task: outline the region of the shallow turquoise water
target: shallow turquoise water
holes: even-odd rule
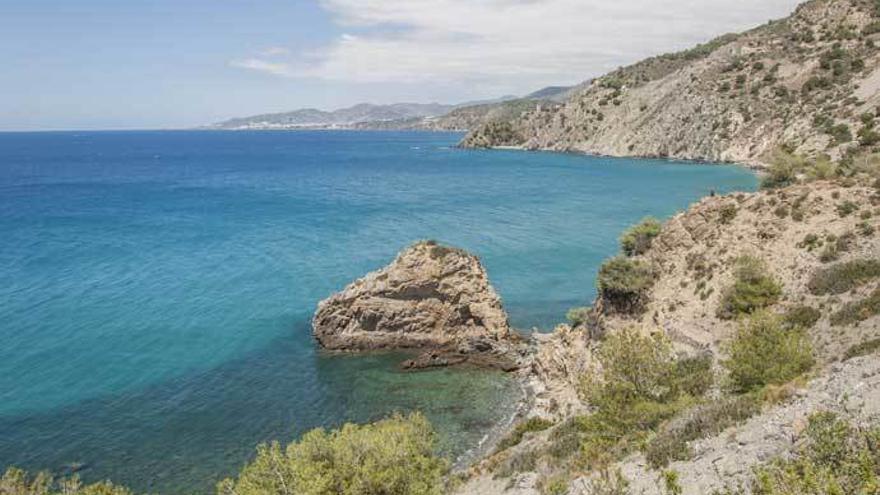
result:
[[[208,491],[216,480],[237,470],[260,440],[293,438],[307,428],[378,418],[394,410],[423,409],[443,433],[445,451],[455,456],[476,443],[488,426],[509,414],[515,384],[499,374],[458,370],[403,375],[394,369],[399,356],[332,357],[316,352],[307,325],[316,302],[362,274],[388,263],[399,249],[420,238],[434,238],[480,254],[517,327],[549,329],[564,318],[566,309],[592,300],[594,275],[602,259],[614,253],[619,232],[645,215],[668,216],[711,191],[754,190],[756,177],[739,167],[502,151],[465,151],[452,148],[459,134],[309,132],[297,133],[109,132],[81,133],[0,134],[0,390],[0,463],[58,470],[70,462],[86,462],[85,479],[111,477],[145,491]]]

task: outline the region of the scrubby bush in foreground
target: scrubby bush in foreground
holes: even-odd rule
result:
[[[783,321],[786,326],[793,328],[797,327],[804,329],[810,329],[821,319],[822,313],[817,309],[807,306],[799,306],[788,309],[783,315]]]
[[[808,287],[811,293],[815,295],[842,294],[862,285],[880,276],[880,260],[857,260],[841,263],[816,271],[808,282]]]
[[[653,239],[660,234],[662,228],[662,224],[654,218],[649,217],[644,219],[638,224],[626,230],[620,239],[621,247],[624,253],[629,256],[641,255],[647,251],[651,246]]]
[[[526,433],[535,432],[539,432],[547,429],[553,425],[552,421],[542,418],[534,417],[520,423],[504,438],[500,441],[496,447],[496,451],[502,451],[517,445],[522,441]]]
[[[584,324],[589,320],[593,308],[588,307],[579,307],[570,309],[567,313],[566,317],[570,324],[575,327]]]
[[[807,371],[814,363],[811,345],[803,329],[785,325],[781,317],[766,311],[757,312],[747,321],[742,322],[737,332],[726,348],[728,359],[722,363],[729,372],[731,389],[737,392],[749,392],[770,384],[780,384],[790,381]]]
[[[831,413],[822,412],[811,415],[800,446],[795,456],[787,458],[779,458],[756,469],[755,476],[750,492],[754,495],[803,495],[808,494],[825,495],[876,494],[880,485],[880,454],[877,449],[880,444],[880,431],[877,427],[865,428],[856,428]],[[744,495],[745,490],[726,490],[715,495]]]
[[[707,404],[698,406],[671,421],[660,429],[657,435],[652,438],[645,448],[646,460],[655,468],[661,468],[673,461],[689,460],[693,454],[689,442],[717,434],[734,425],[751,417],[761,410],[761,401],[757,395],[748,394],[715,400]]]
[[[595,409],[595,413],[570,419],[551,434],[551,455],[558,458],[566,458],[579,451],[579,466],[589,468],[602,468],[639,446],[658,425],[692,405],[712,386],[711,357],[677,358],[668,339],[660,335],[644,335],[634,328],[608,335],[596,355],[601,365],[601,375],[585,376],[583,395]]]
[[[768,272],[766,265],[759,259],[749,256],[742,256],[736,259],[735,276],[735,282],[724,294],[717,312],[718,317],[724,319],[732,319],[745,314],[750,314],[757,310],[773,305],[778,301],[782,293],[782,287]]]
[[[87,485],[82,484],[78,477],[56,480],[49,474],[45,472],[39,473],[35,476],[29,476],[24,470],[9,467],[0,479],[0,494],[5,495],[132,495],[129,489],[106,481]]]
[[[871,293],[868,297],[862,300],[850,303],[846,305],[832,315],[830,320],[832,325],[838,326],[853,325],[859,323],[879,314],[880,314],[880,288]]]
[[[616,310],[623,313],[631,313],[638,312],[642,307],[644,296],[647,291],[653,285],[655,278],[653,271],[650,266],[643,262],[619,256],[605,262],[600,268],[597,280],[598,289],[601,297]]]
[[[220,495],[417,495],[441,494],[442,490],[442,478],[447,469],[446,462],[434,455],[435,434],[427,420],[421,414],[415,413],[409,416],[397,416],[367,425],[347,424],[340,429],[328,432],[322,429],[312,430],[284,449],[276,442],[259,446],[256,458],[242,470],[237,479],[227,479],[218,484],[217,491]]]

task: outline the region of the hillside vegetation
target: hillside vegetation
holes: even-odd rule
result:
[[[875,151],[880,135],[874,128],[880,96],[880,7],[872,0],[812,0],[800,6],[790,18],[774,21],[746,33],[726,35],[687,51],[657,56],[599,77],[560,106],[546,106],[505,121],[520,146],[531,149],[564,150],[620,156],[642,156],[766,163],[774,150],[783,146],[798,154],[813,156],[827,154],[835,161],[849,154]],[[473,130],[461,143],[472,148],[512,144],[506,139],[499,141],[491,131],[500,124],[496,121]]]

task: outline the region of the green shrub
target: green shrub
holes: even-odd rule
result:
[[[829,127],[826,132],[834,139],[835,143],[840,144],[847,143],[853,140],[853,136],[851,131],[848,125],[844,124],[840,124]]]
[[[566,317],[570,324],[575,327],[585,324],[590,319],[592,312],[592,307],[579,307],[577,308],[572,308],[566,313]]]
[[[750,319],[741,323],[736,334],[725,347],[729,358],[722,363],[729,373],[731,389],[737,392],[749,392],[770,384],[780,384],[790,381],[808,370],[814,363],[811,345],[803,329],[786,327],[783,323],[782,318],[767,311],[761,311],[752,315]]]
[[[594,477],[589,495],[632,495],[629,489],[630,483],[619,469],[613,472],[607,469],[599,471],[598,477]]]
[[[716,315],[722,319],[732,319],[744,314],[750,314],[759,309],[773,305],[778,301],[782,293],[782,287],[768,272],[766,265],[759,259],[749,256],[740,256],[735,262],[735,282],[723,295]]]
[[[819,236],[811,233],[806,235],[802,241],[797,246],[803,249],[807,249],[807,251],[811,251],[822,245],[823,242]]]
[[[877,488],[880,484],[880,456],[877,452],[877,446],[880,441],[880,432],[877,428],[857,429],[831,413],[823,412],[811,416],[796,455],[792,457],[778,458],[757,469],[751,491],[754,495],[791,495],[810,494],[823,495],[866,494],[877,493]]]
[[[533,417],[516,425],[516,427],[505,437],[500,441],[496,447],[496,452],[502,451],[517,445],[522,441],[526,433],[544,431],[554,424],[553,422],[540,417]]]
[[[848,232],[838,237],[828,236],[828,243],[818,258],[824,263],[828,263],[839,259],[841,253],[849,252],[856,239],[855,233]]]
[[[880,260],[866,259],[841,263],[816,271],[811,277],[808,283],[809,290],[814,295],[842,294],[863,285],[880,276]]]
[[[790,328],[796,328],[809,329],[813,327],[818,321],[821,318],[822,314],[819,310],[808,306],[799,306],[788,309],[783,315],[783,323]]]
[[[720,209],[719,218],[720,223],[726,225],[731,223],[735,218],[738,212],[738,210],[736,206],[732,204],[726,204]]]
[[[652,240],[661,233],[662,225],[657,219],[648,217],[644,219],[638,224],[632,227],[625,232],[620,239],[621,248],[626,255],[631,256],[640,255],[646,252],[651,246]]]
[[[596,388],[587,393],[589,401],[601,408],[616,409],[619,405],[625,407],[639,401],[665,401],[675,392],[674,387],[669,378],[674,374],[676,365],[675,354],[668,339],[660,333],[648,336],[631,328],[609,334],[597,352],[597,357],[602,366],[602,377]]]
[[[859,139],[859,144],[862,146],[873,146],[880,142],[880,135],[877,131],[872,128],[865,127],[860,129],[858,133]]]
[[[772,189],[785,187],[795,183],[797,180],[798,171],[804,168],[806,162],[805,158],[780,150],[774,154],[770,165],[761,181],[761,189]]]
[[[846,360],[867,355],[872,354],[880,350],[880,338],[869,340],[856,345],[848,349],[844,354],[843,359]]]
[[[606,261],[600,268],[597,280],[598,290],[602,299],[614,309],[623,313],[636,313],[642,309],[646,292],[653,286],[655,279],[653,271],[646,263],[619,256]]]
[[[406,417],[398,416],[363,426],[348,424],[340,429],[328,432],[322,429],[313,430],[305,434],[300,441],[292,443],[284,449],[276,442],[259,446],[256,458],[241,471],[237,479],[226,479],[218,484],[217,492],[222,495],[259,495],[268,494],[313,495],[352,495],[375,494],[416,495],[440,494],[442,490],[442,478],[447,469],[447,463],[434,455],[435,434],[425,417],[416,413]]]
[[[12,467],[7,469],[0,479],[0,494],[5,495],[131,495],[131,491],[124,487],[105,481],[87,485],[83,484],[77,476],[70,478],[55,479],[48,472],[41,472],[33,476],[20,469]]]
[[[664,425],[648,443],[645,449],[646,460],[656,469],[667,466],[670,462],[688,460],[692,458],[693,452],[689,446],[689,442],[719,434],[726,429],[751,417],[761,411],[761,400],[756,394],[747,394],[717,400],[694,408]]]
[[[539,485],[540,486],[542,495],[568,495],[569,491],[569,481],[568,477],[561,474],[553,475],[548,479],[542,481]]]
[[[837,211],[840,217],[845,217],[859,210],[859,206],[855,203],[851,201],[845,201],[837,206]]]
[[[601,468],[629,453],[646,439],[650,432],[666,420],[695,403],[698,395],[704,394],[712,385],[711,358],[706,356],[677,359],[669,339],[658,334],[645,336],[633,328],[607,335],[596,355],[601,364],[602,376],[585,376],[583,393],[586,400],[596,408],[594,413],[566,423],[551,434],[552,451],[562,456],[573,445],[579,445],[579,457],[582,467]]]
[[[830,157],[822,156],[813,161],[809,166],[807,173],[810,180],[829,180],[839,175],[839,169],[838,165],[831,161]]]
[[[844,326],[857,324],[879,314],[880,314],[880,287],[863,300],[847,304],[832,315],[830,320],[832,325],[837,326]]]

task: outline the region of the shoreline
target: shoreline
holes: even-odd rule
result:
[[[732,165],[744,168],[760,173],[766,171],[770,164],[759,161],[720,161],[708,159],[690,158],[684,158],[665,156],[623,155],[613,155],[586,151],[572,150],[561,150],[549,148],[528,148],[521,145],[502,145],[483,148],[464,147],[459,144],[457,148],[465,150],[514,151],[544,153],[555,153],[582,156],[601,158],[605,158],[642,160],[662,160],[670,162],[680,162],[695,165]]]

